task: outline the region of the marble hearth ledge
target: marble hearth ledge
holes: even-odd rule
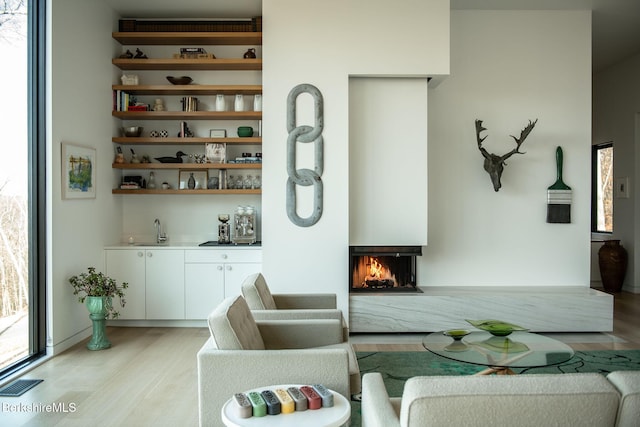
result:
[[[350,294],[349,313],[351,333],[382,333],[431,332],[461,327],[472,328],[464,319],[497,319],[509,322],[528,328],[533,332],[609,332],[613,330],[613,296],[587,287],[575,286],[507,287],[466,286],[419,287],[424,293],[373,293],[369,294],[355,293]]]

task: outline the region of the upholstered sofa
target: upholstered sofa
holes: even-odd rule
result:
[[[362,409],[362,427],[398,427],[462,426],[523,427],[556,426],[597,426],[640,427],[640,371],[612,372],[607,376],[595,373],[488,376],[448,376],[414,377],[407,381],[401,398],[389,398],[380,373],[370,373],[363,375]]]
[[[355,353],[349,342],[344,341],[341,321],[337,319],[274,320],[256,321],[242,295],[225,299],[207,318],[211,336],[197,354],[198,378],[199,416],[200,426],[222,426],[221,409],[224,403],[236,393],[259,387],[280,384],[308,384],[321,383],[349,399],[352,393],[359,392],[360,374]],[[359,387],[356,392],[352,387]]]

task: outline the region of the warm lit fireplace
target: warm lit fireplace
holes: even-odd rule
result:
[[[350,292],[393,292],[397,291],[412,292],[419,291],[416,285],[416,256],[422,255],[422,248],[418,246],[350,246],[349,250],[350,266]]]

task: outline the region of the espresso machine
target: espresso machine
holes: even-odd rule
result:
[[[234,234],[232,239],[234,244],[252,244],[256,242],[256,219],[255,208],[251,206],[238,206],[234,214]]]
[[[218,226],[218,244],[231,244],[230,235],[230,225],[228,222],[230,218],[230,214],[219,214],[217,219],[221,222]]]

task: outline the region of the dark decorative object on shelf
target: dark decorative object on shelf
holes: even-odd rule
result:
[[[246,59],[251,59],[256,58],[255,48],[250,48],[245,52],[243,57]]]
[[[181,151],[178,151],[175,157],[168,157],[170,156],[164,157],[158,157],[154,159],[158,161],[161,163],[182,163],[183,161],[182,156],[186,156],[187,154]]]
[[[604,242],[598,253],[600,273],[604,289],[609,292],[620,292],[622,288],[626,272],[628,261],[628,254],[625,248],[620,244],[620,240],[609,240]]]
[[[126,51],[126,52],[120,55],[119,58],[124,59],[130,59],[134,56],[128,48]]]
[[[136,48],[136,53],[134,57],[134,59],[148,59],[148,57],[138,48]]]
[[[166,76],[166,79],[171,83],[175,85],[187,85],[191,83],[193,81],[191,77],[187,76],[173,77],[175,76]]]
[[[533,129],[538,120],[532,121],[534,122],[529,121],[529,124],[522,130],[519,139],[511,135],[511,137],[516,141],[516,148],[501,156],[489,152],[484,148],[482,147],[482,143],[486,138],[486,136],[480,137],[480,132],[488,130],[482,126],[483,121],[476,118],[475,123],[478,147],[484,158],[484,169],[490,176],[495,191],[498,192],[501,187],[501,177],[503,170],[506,165],[505,161],[514,154],[524,154],[524,152],[520,152],[519,149],[521,145]]]

